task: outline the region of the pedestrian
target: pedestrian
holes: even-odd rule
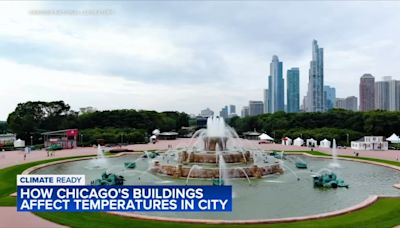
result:
[[[24,160],[26,160],[26,153],[24,153]]]
[[[49,157],[49,155],[50,151],[48,149],[47,151],[47,157]]]

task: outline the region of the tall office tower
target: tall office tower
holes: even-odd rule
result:
[[[350,96],[346,98],[346,108],[347,110],[356,111],[358,110],[358,101],[357,97],[353,96]]]
[[[335,104],[336,96],[336,91],[334,87],[328,86],[324,86],[324,99],[325,111],[328,111],[334,108]]]
[[[383,78],[388,84],[388,110],[391,111],[399,111],[400,109],[400,81],[394,80],[393,81],[392,77],[387,76]]]
[[[344,98],[336,98],[335,104],[335,108],[342,109],[346,109],[346,99]]]
[[[269,98],[268,100],[269,95],[269,91],[268,89],[264,89],[264,95],[263,93],[264,97],[264,113],[269,113],[269,107],[268,102]]]
[[[270,75],[268,79],[269,85],[269,89],[268,87],[269,93],[269,112],[272,113],[279,111],[284,111],[284,81],[282,71],[282,62],[280,62],[278,56],[274,55],[270,64]]]
[[[227,119],[229,115],[228,110],[228,106],[226,106],[222,108],[219,114],[219,116],[225,118],[223,119]]]
[[[229,114],[235,114],[236,112],[236,106],[234,105],[230,105],[229,108]]]
[[[350,97],[342,98],[336,98],[335,104],[335,108],[344,109],[346,110],[357,111],[357,106],[358,100],[357,102],[357,97],[353,96],[348,96]]]
[[[207,118],[213,116],[214,114],[214,113],[211,109],[207,108],[203,110],[201,110],[200,116],[203,117]]]
[[[375,99],[374,103],[375,109],[382,110],[389,110],[389,82],[387,81],[378,81],[376,82],[375,83]]]
[[[359,90],[360,106],[359,110],[362,111],[368,111],[373,110],[375,109],[374,104],[375,106],[375,82],[374,77],[370,74],[364,74],[360,79]]]
[[[299,77],[300,73],[299,72],[299,68],[292,68],[288,70],[287,71],[287,112],[299,112],[300,107],[299,81]]]
[[[249,101],[249,116],[254,116],[263,114],[264,110],[264,105],[262,101]]]
[[[272,93],[271,95],[272,90],[269,88],[271,88],[272,84],[272,77],[270,74],[268,77],[268,87],[269,89],[267,89],[268,93],[267,106],[268,113],[273,113],[271,112],[272,108],[272,104],[271,101]]]
[[[306,101],[305,106],[305,112],[320,112],[324,111],[324,103],[323,88],[324,84],[323,55],[323,48],[319,48],[317,41],[313,39],[312,48],[312,60],[310,63],[308,88]]]
[[[243,106],[241,112],[241,117],[248,117],[249,115],[249,106]]]

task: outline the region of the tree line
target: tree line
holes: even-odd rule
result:
[[[29,142],[32,135],[35,143],[43,143],[41,133],[48,131],[67,129],[74,128],[78,128],[83,135],[83,143],[95,143],[96,138],[108,139],[107,143],[116,143],[121,141],[121,135],[125,136],[125,142],[144,142],[146,134],[150,134],[156,127],[162,131],[179,131],[183,125],[188,127],[189,117],[186,113],[178,112],[161,112],[129,109],[105,111],[98,111],[80,114],[73,110],[72,111],[70,106],[62,101],[45,102],[41,101],[31,101],[18,104],[15,110],[7,118],[7,129],[17,134],[17,137]]]
[[[335,137],[340,145],[346,145],[348,141],[355,140],[367,135],[384,136],[388,137],[393,133],[400,134],[400,112],[377,111],[363,112],[356,112],[340,109],[334,109],[327,112],[305,113],[292,113],[278,112],[271,114],[266,114],[244,118],[236,117],[230,119],[229,124],[233,127],[240,133],[257,130],[257,131],[266,132],[275,138],[279,140],[283,137],[288,137],[292,138],[303,137],[303,139],[312,137],[317,140],[321,140],[325,138],[331,140]]]

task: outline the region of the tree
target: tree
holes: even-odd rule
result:
[[[34,102],[30,102],[22,103],[18,104],[16,108],[13,112],[9,114],[7,121],[8,127],[20,138],[26,140],[30,140],[30,136],[34,136],[34,140],[37,141],[40,136],[40,133],[44,131],[56,130],[60,129],[64,125],[69,125],[66,123],[66,119],[76,117],[76,112],[75,114],[70,112],[70,106],[66,104],[62,101],[44,102],[38,101]]]

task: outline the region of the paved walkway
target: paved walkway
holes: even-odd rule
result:
[[[24,152],[18,151],[0,152],[0,169],[14,165],[53,158],[69,157],[87,155],[94,155],[98,152],[96,147],[85,147],[73,149],[56,151],[54,157],[48,157],[46,150],[33,151],[24,158]],[[31,213],[23,212],[17,212],[15,207],[0,207],[0,216],[1,214],[0,228],[16,227],[20,228],[29,227],[39,227],[43,228],[52,227],[63,227],[59,225],[40,218]],[[179,140],[160,141],[155,144],[136,144],[123,147],[137,151],[157,149],[157,150],[166,149],[170,146],[174,148],[179,147],[184,147],[190,143],[190,139],[177,139]],[[354,152],[358,152],[360,157],[366,157],[379,158],[389,160],[400,160],[400,151],[358,151],[350,149],[337,149],[338,154],[343,155],[349,155],[354,156]],[[287,146],[279,144],[258,144],[258,141],[250,140],[242,140],[242,144],[251,148],[258,148],[268,150],[292,150],[309,151],[311,148],[294,146]],[[329,154],[331,153],[331,149],[317,147],[316,150]]]
[[[27,212],[17,212],[15,207],[0,207],[0,216],[1,214],[0,228],[51,228],[55,228],[64,227],[41,218],[31,213]]]

